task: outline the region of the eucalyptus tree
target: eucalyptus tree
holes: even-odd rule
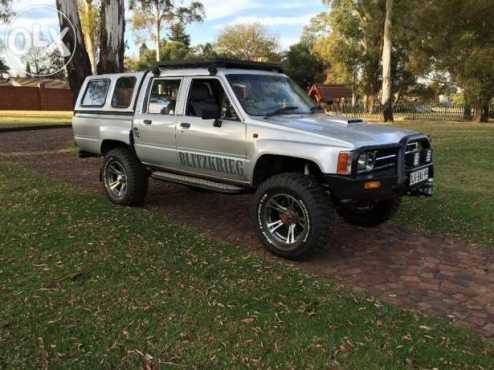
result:
[[[382,58],[383,79],[382,90],[382,100],[381,102],[383,107],[384,121],[394,121],[393,116],[392,78],[392,16],[393,0],[386,0],[386,12],[384,30],[383,55]]]
[[[73,55],[65,57],[69,85],[73,94],[75,100],[85,79],[91,72],[91,65],[84,41],[79,14],[77,1],[56,0],[56,5],[59,12],[59,23],[61,32],[64,33],[64,30],[73,28],[74,33],[68,31],[64,38],[64,42],[68,50],[73,50]]]
[[[124,0],[101,0],[99,40],[99,57],[97,67],[98,74],[109,73],[114,73],[123,72],[124,68],[124,56],[125,46],[124,42],[125,24],[125,11]]]
[[[99,19],[100,6],[99,1],[89,0],[79,0],[79,12],[83,34],[87,52],[91,63],[92,73],[96,75],[97,69],[97,58],[99,47],[99,43],[100,17]]]
[[[197,1],[193,1],[187,6],[177,4],[178,2],[174,0],[130,0],[130,8],[133,12],[132,22],[134,29],[139,31],[153,29],[153,38],[155,42],[156,60],[158,63],[161,59],[160,44],[162,40],[162,33],[164,26],[170,27],[178,23],[183,26],[190,23],[202,21],[205,17],[205,13],[203,4]]]
[[[222,55],[253,61],[279,61],[279,56],[278,52],[279,46],[278,38],[270,34],[266,28],[261,23],[244,23],[225,27],[219,34],[215,47],[217,52]]]

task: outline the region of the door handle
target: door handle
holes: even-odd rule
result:
[[[152,120],[146,119],[142,122],[147,125],[151,125],[152,124]]]
[[[189,123],[181,123],[180,126],[185,129],[189,129],[191,126],[191,124]]]

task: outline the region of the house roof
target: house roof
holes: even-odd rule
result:
[[[330,85],[316,84],[310,88],[309,93],[310,96],[315,97],[319,100],[323,102],[328,102],[336,99],[347,98],[352,97],[352,90],[349,86],[345,85],[338,85],[334,84]]]

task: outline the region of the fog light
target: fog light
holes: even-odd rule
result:
[[[369,182],[365,182],[364,185],[364,189],[367,190],[376,190],[381,188],[382,186],[381,182],[379,181],[371,181]]]
[[[427,153],[426,158],[426,162],[429,163],[432,161],[432,150],[428,150]]]

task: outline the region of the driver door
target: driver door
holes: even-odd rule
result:
[[[138,156],[143,163],[165,169],[176,169],[178,165],[175,139],[176,135],[177,110],[183,82],[183,78],[150,78],[143,106],[142,112],[136,115],[134,122],[134,126],[135,148]]]
[[[247,182],[246,163],[247,156],[246,133],[246,125],[240,120],[220,79],[215,77],[189,79],[189,91],[184,114],[177,122],[177,147],[179,164],[184,171],[217,179],[239,182]]]

